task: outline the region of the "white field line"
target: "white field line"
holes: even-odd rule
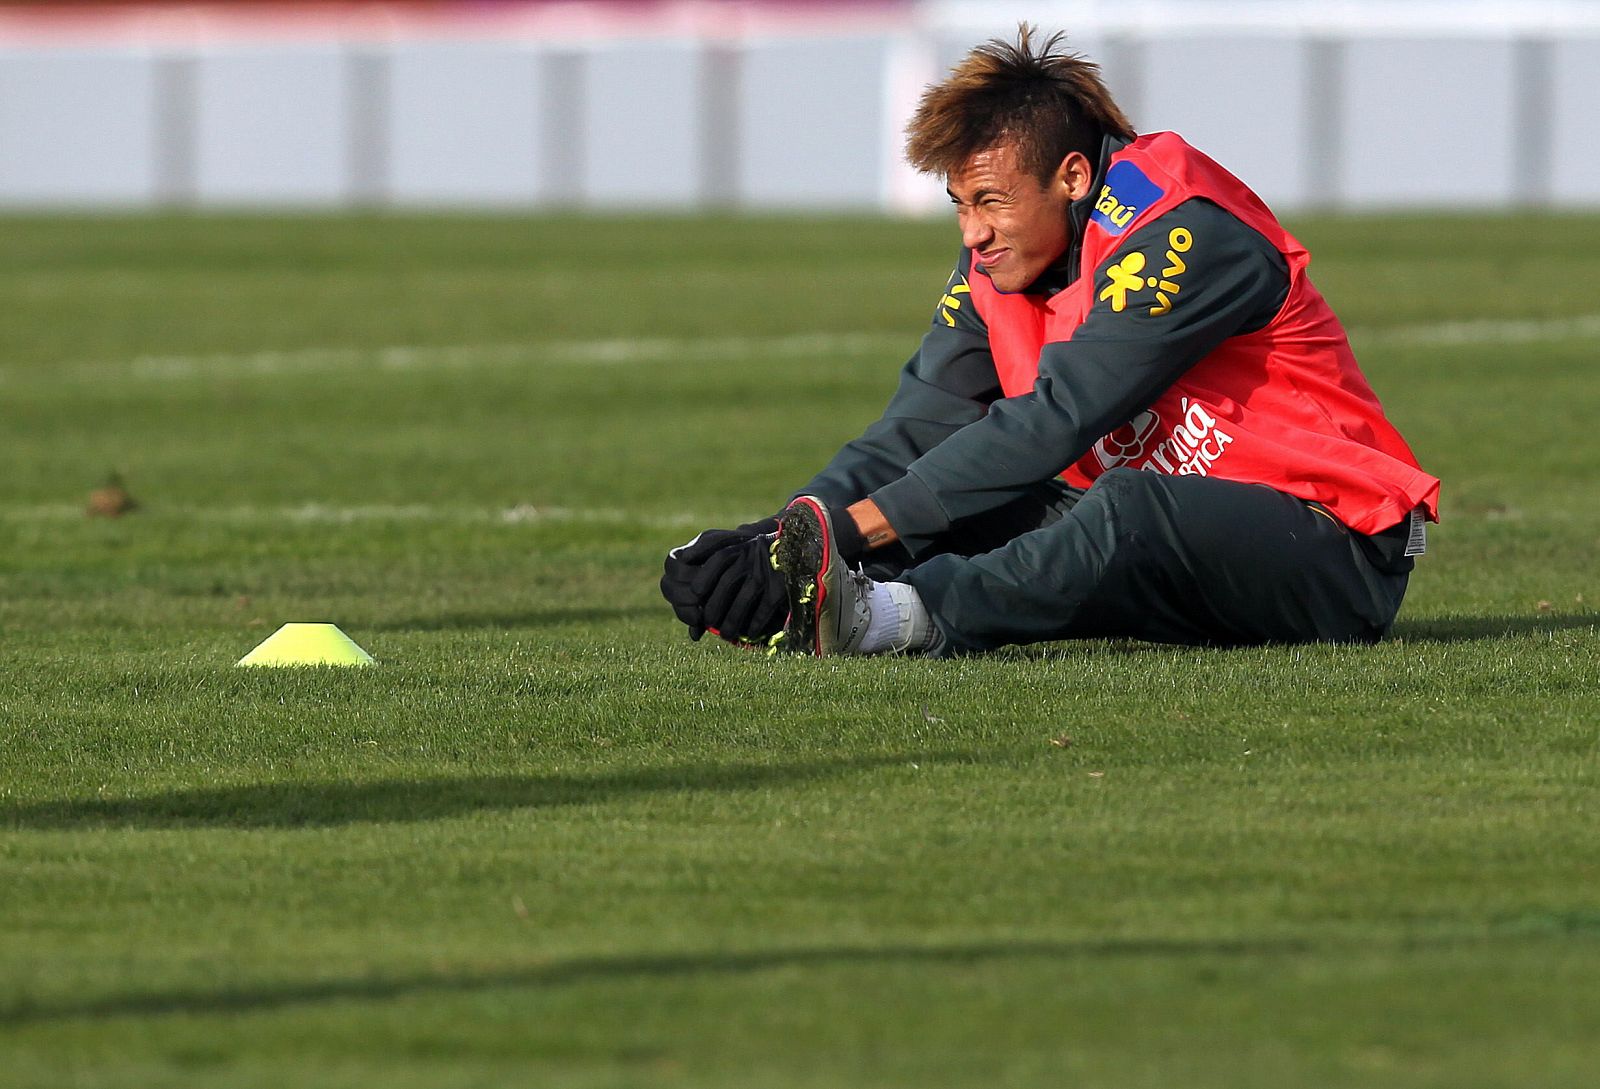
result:
[[[283,375],[370,367],[388,371],[460,369],[510,365],[627,365],[657,362],[759,358],[800,358],[834,355],[864,355],[914,346],[914,336],[866,332],[844,332],[761,337],[743,336],[696,338],[620,338],[513,343],[384,346],[370,349],[318,347],[238,353],[142,356],[125,361],[89,361],[22,369],[0,369],[0,377],[68,377],[91,381],[127,377],[148,381],[180,380],[219,375]]]
[[[163,521],[249,526],[320,525],[349,525],[379,523],[466,525],[511,525],[566,524],[644,527],[687,531],[716,524],[732,525],[747,519],[691,512],[641,513],[615,508],[581,508],[526,505],[492,508],[420,504],[377,504],[345,506],[323,503],[307,504],[276,506],[239,505],[223,507],[153,504],[130,518],[154,517]],[[84,505],[60,504],[0,505],[0,521],[21,522],[79,521],[86,518]]]
[[[177,381],[221,375],[274,376],[370,367],[390,371],[458,369],[512,365],[630,365],[656,362],[892,354],[897,358],[915,346],[916,330],[903,334],[859,331],[778,336],[740,336],[697,338],[619,338],[517,343],[388,346],[369,349],[320,347],[239,353],[143,356],[124,361],[69,362],[50,366],[0,367],[0,380],[23,378],[49,381],[68,377],[92,382],[121,377],[152,381]],[[1458,321],[1383,327],[1354,327],[1348,332],[1359,346],[1449,347],[1543,343],[1600,338],[1600,313],[1559,319]]]
[[[1600,313],[1569,318],[1528,320],[1491,319],[1406,325],[1387,328],[1361,328],[1350,330],[1352,339],[1362,343],[1422,347],[1452,347],[1482,345],[1512,345],[1600,338]]]

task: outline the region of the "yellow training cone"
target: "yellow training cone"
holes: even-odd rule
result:
[[[237,663],[238,666],[278,666],[323,665],[362,666],[374,664],[375,659],[332,623],[286,623]]]

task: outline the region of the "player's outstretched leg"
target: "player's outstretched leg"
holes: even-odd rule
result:
[[[914,589],[904,583],[877,583],[858,571],[851,571],[838,552],[827,505],[813,496],[800,496],[791,503],[782,518],[777,543],[776,564],[783,577],[790,611],[781,646],[788,650],[821,656],[927,651],[941,637]]]

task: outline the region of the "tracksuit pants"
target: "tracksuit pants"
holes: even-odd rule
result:
[[[1075,638],[1126,638],[1199,645],[1376,641],[1388,632],[1399,609],[1414,561],[1406,554],[1408,521],[1372,537],[1352,532],[1317,506],[1262,485],[1119,468],[1105,473],[1085,492],[1054,484],[994,515],[951,528],[942,553],[917,562],[879,562],[866,569],[876,578],[896,578],[915,586],[945,639],[944,654],[983,651],[1006,645]]]

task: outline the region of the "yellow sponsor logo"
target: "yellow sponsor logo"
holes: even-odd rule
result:
[[[1160,316],[1171,312],[1174,298],[1181,292],[1180,279],[1188,268],[1184,256],[1193,248],[1193,238],[1189,229],[1179,226],[1169,232],[1164,265],[1158,274],[1146,273],[1149,260],[1143,252],[1134,251],[1107,269],[1108,285],[1099,293],[1098,300],[1110,303],[1112,311],[1121,314],[1127,307],[1131,298],[1153,288],[1155,299],[1148,312],[1151,316]]]
[[[1142,252],[1134,251],[1106,270],[1110,283],[1098,296],[1101,301],[1109,301],[1114,312],[1121,313],[1126,309],[1129,295],[1142,291],[1145,285],[1142,273],[1146,263],[1146,257]]]
[[[958,273],[952,277],[952,279],[938,305],[938,315],[947,325],[952,327],[956,324],[955,313],[960,310],[963,304],[963,297],[970,295],[970,286],[965,278]]]
[[[1171,296],[1177,295],[1181,289],[1177,279],[1187,270],[1187,265],[1182,256],[1193,247],[1193,239],[1189,229],[1182,227],[1176,227],[1169,233],[1166,257],[1168,264],[1163,268],[1159,279],[1152,277],[1149,282],[1149,286],[1158,288],[1156,296],[1157,301],[1150,311],[1151,316],[1160,316],[1172,310]]]

